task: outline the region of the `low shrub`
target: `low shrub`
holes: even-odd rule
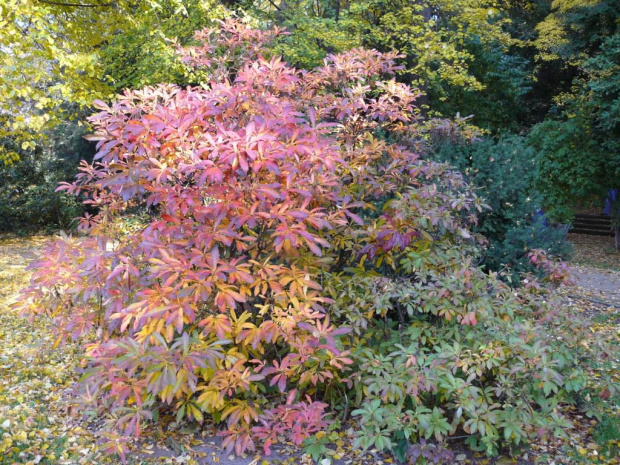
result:
[[[490,137],[469,139],[440,137],[433,140],[431,156],[438,161],[450,163],[463,173],[469,181],[478,189],[477,193],[492,207],[481,214],[474,230],[484,235],[489,240],[484,255],[484,266],[493,272],[502,270],[513,283],[518,283],[520,273],[536,271],[526,256],[532,249],[542,249],[555,256],[566,259],[571,255],[570,244],[565,240],[567,229],[565,225],[554,225],[541,213],[542,198],[535,188],[537,182],[536,153],[524,137],[515,135],[503,135],[496,140]]]
[[[549,432],[557,434],[568,425],[555,408],[586,385],[578,360],[554,335],[554,325],[567,324],[534,279],[517,292],[477,267],[477,237],[470,231],[484,205],[459,174],[447,165],[426,161],[411,150],[419,144],[414,90],[389,79],[396,69],[395,56],[361,49],[327,58],[323,67],[300,73],[275,58],[265,61],[259,52],[271,35],[228,21],[219,30],[200,32],[201,45],[180,51],[188,62],[211,74],[213,81],[201,87],[184,89],[166,85],[126,93],[110,105],[96,101],[100,112],[92,117],[98,149],[94,165],[83,164],[77,181],[63,188],[99,206],[98,214],[81,218],[82,237],[64,237],[48,245],[41,260],[33,264],[32,282],[17,305],[26,315],[50,317],[57,331],[57,345],[69,338],[85,340],[85,375],[76,393],[85,411],[106,420],[101,434],[107,451],[125,456],[131,437],[139,436],[144,424],[174,413],[178,422],[210,419],[220,425],[225,447],[238,454],[284,441],[306,446],[312,455],[320,455],[325,429],[351,417],[359,424],[358,446],[389,450],[402,457],[439,459],[449,455],[438,442],[464,431],[472,448],[494,454],[502,444],[520,445],[529,438]],[[149,212],[136,228],[118,227],[123,212],[140,207]],[[374,135],[391,133],[390,144]],[[551,258],[538,254],[535,260],[546,264]]]

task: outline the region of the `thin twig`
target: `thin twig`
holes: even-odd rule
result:
[[[51,0],[38,0],[39,2],[53,5],[62,6],[73,7],[96,8],[112,6],[115,3],[113,2],[101,4],[91,4],[71,3],[59,2]]]

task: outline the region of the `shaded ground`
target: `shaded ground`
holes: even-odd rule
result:
[[[574,244],[573,270],[577,288],[574,293],[585,298],[600,302],[601,304],[608,303],[613,305],[620,306],[620,251],[614,250],[614,237],[609,237],[569,234],[568,239]]]
[[[578,234],[568,234],[568,240],[574,245],[574,255],[572,261],[574,265],[579,266],[583,265],[598,269],[606,269],[620,271],[620,252],[614,248],[614,238],[607,236],[593,236]]]
[[[608,303],[615,306],[620,306],[620,271],[598,269],[588,266],[581,265],[574,267],[575,282],[579,289],[575,292],[579,295],[600,301],[602,303]]]
[[[0,464],[91,464],[120,463],[117,458],[105,457],[99,450],[89,425],[79,420],[67,401],[70,389],[78,376],[73,369],[79,362],[79,348],[71,345],[51,352],[52,338],[44,324],[30,325],[8,308],[9,303],[26,280],[25,266],[47,238],[37,237],[26,239],[0,239],[0,393]],[[620,334],[620,270],[620,254],[609,250],[606,238],[571,236],[576,248],[575,254],[577,287],[562,289],[568,305],[575,306],[588,320],[589,331],[612,341],[618,341]],[[234,457],[223,452],[213,429],[207,426],[199,429],[188,427],[178,429],[169,424],[169,430],[151,429],[146,435],[138,448],[130,458],[129,463],[209,464],[216,463],[234,465],[311,464],[311,460],[292,445],[285,445],[269,457],[260,456]],[[511,459],[506,456],[489,459],[464,452],[456,440],[453,444],[456,463],[473,464],[619,464],[618,458],[600,459],[607,442],[613,446],[620,438],[600,436],[606,431],[597,421],[588,418],[571,406],[562,406],[561,410],[574,425],[565,438],[543,438],[528,449],[516,454],[519,459]],[[352,450],[350,439],[343,433],[333,433],[331,454],[322,464],[386,464],[394,461],[371,451],[363,454]],[[597,377],[611,374],[617,377],[619,360],[611,360],[598,367],[593,367],[591,382],[596,384]],[[609,419],[620,418],[620,405],[617,410],[609,412]],[[584,350],[591,350],[588,340],[583,340]]]

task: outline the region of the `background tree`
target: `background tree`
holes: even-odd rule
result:
[[[56,125],[46,136],[46,143],[29,150],[23,150],[7,141],[5,145],[19,155],[19,160],[0,167],[0,232],[22,234],[46,232],[61,229],[74,229],[77,225],[77,218],[85,211],[79,200],[62,192],[57,192],[58,183],[75,178],[80,160],[92,160],[94,153],[94,146],[82,138],[86,134],[85,127],[68,122]]]
[[[539,173],[539,185],[550,213],[557,218],[571,218],[575,203],[594,199],[601,203],[610,189],[620,186],[620,41],[618,27],[620,8],[618,2],[601,0],[597,1],[554,1],[551,14],[537,26],[539,37],[536,42],[540,60],[560,63],[565,68],[571,70],[570,88],[553,96],[553,105],[546,119],[532,130],[530,141],[540,154]]]
[[[395,0],[313,1],[279,2],[242,0],[234,7],[244,9],[257,17],[287,28],[291,34],[283,37],[275,49],[294,65],[302,67],[317,66],[327,53],[346,50],[359,45],[383,51],[395,50],[404,55],[404,67],[398,78],[420,89],[425,94],[421,102],[423,110],[453,116],[458,112],[475,115],[475,123],[484,127],[513,126],[513,110],[519,107],[516,103],[528,87],[523,61],[517,56],[508,56],[509,49],[518,44],[505,29],[510,20],[498,2],[491,0],[422,0],[414,2]],[[496,101],[507,101],[501,107]],[[485,100],[475,98],[485,94]]]
[[[183,76],[182,66],[174,60],[168,43],[175,38],[190,38],[193,31],[210,23],[212,19],[222,17],[224,9],[216,3],[206,0],[119,1],[109,2],[102,0],[84,1],[0,0],[0,136],[7,144],[0,145],[0,160],[9,161],[17,159],[17,152],[9,148],[16,145],[23,150],[34,149],[41,135],[56,124],[79,117],[81,110],[90,106],[95,98],[110,98],[121,89],[159,82],[178,82]]]

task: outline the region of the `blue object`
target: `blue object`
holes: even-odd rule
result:
[[[604,214],[607,215],[611,215],[612,211],[612,205],[617,205],[618,203],[618,196],[619,192],[618,189],[612,189],[608,192],[608,196],[605,203]],[[618,207],[619,211],[620,211],[620,206]]]
[[[542,209],[540,207],[534,214],[534,218],[536,222],[539,221],[541,221],[543,226],[546,227],[548,226],[548,222],[546,217]]]

